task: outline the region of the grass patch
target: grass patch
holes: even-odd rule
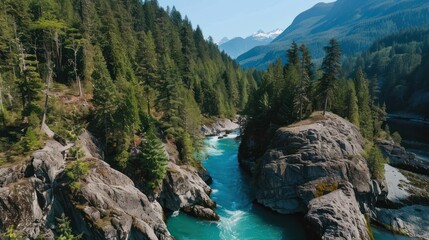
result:
[[[338,184],[337,182],[333,183],[328,181],[329,180],[326,180],[316,185],[316,197],[320,197],[334,191],[338,189]]]

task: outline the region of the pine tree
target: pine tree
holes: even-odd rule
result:
[[[291,45],[291,46],[287,52],[288,62],[288,66],[292,65],[294,66],[298,66],[299,62],[299,48],[296,42],[294,40]]]
[[[117,91],[115,85],[114,85],[106,66],[104,58],[99,49],[95,52],[94,63],[95,68],[92,75],[94,87],[93,92],[93,97],[92,101],[94,106],[93,114],[94,112],[95,121],[99,127],[103,129],[103,133],[105,140],[105,145],[109,144],[108,143],[108,137],[114,125],[115,121],[114,117],[117,109]]]
[[[368,80],[366,79],[362,69],[360,67],[356,74],[355,81],[357,96],[358,98],[359,108],[360,124],[359,124],[362,134],[366,138],[371,139],[373,136],[374,127],[373,126],[373,119],[371,109],[372,101],[369,92]]]
[[[146,178],[149,182],[151,187],[154,188],[158,187],[160,185],[166,174],[166,168],[168,161],[165,150],[162,143],[158,138],[155,133],[154,127],[150,126],[145,135],[145,140],[142,144],[140,148],[140,153],[138,159],[141,168],[142,168]]]
[[[181,81],[178,79],[177,70],[175,67],[174,63],[170,57],[167,55],[163,57],[162,65],[161,77],[162,87],[158,96],[158,102],[160,109],[164,111],[163,122],[166,129],[166,133],[172,136],[179,136],[182,130],[182,120],[180,117],[180,109],[182,106],[183,100],[180,94],[181,85]]]
[[[68,218],[66,217],[64,213],[63,213],[60,218],[57,218],[58,226],[58,231],[59,235],[57,239],[58,240],[77,240],[81,239],[81,236],[77,236],[73,235],[72,230],[70,226],[70,222]]]
[[[296,95],[294,101],[295,110],[298,116],[298,119],[302,119],[307,113],[310,103],[310,93],[311,95],[310,86],[311,64],[312,65],[310,56],[308,50],[303,43],[300,48],[301,55],[301,59],[299,67],[300,73],[300,81],[298,87],[296,91]]]
[[[151,32],[149,31],[147,35],[143,33],[141,44],[139,51],[139,54],[137,59],[136,68],[136,72],[140,79],[140,82],[143,87],[145,91],[146,98],[147,104],[147,111],[150,116],[151,114],[151,90],[155,89],[159,83],[158,66],[156,52],[156,48],[154,40]]]
[[[20,92],[23,106],[23,115],[28,116],[37,109],[39,108],[37,105],[37,101],[41,99],[42,81],[39,73],[37,68],[38,62],[35,56],[30,54],[26,54],[22,48],[19,57],[20,65],[19,63],[21,77],[20,75],[17,80],[18,91]]]
[[[340,59],[341,55],[340,46],[338,42],[334,39],[331,39],[329,45],[324,48],[326,54],[324,58],[322,63],[322,67],[323,75],[320,81],[319,87],[319,93],[322,95],[324,104],[323,112],[324,116],[328,108],[328,104],[334,96],[334,91],[337,80],[338,81],[341,70],[341,66]]]
[[[347,119],[352,123],[359,128],[360,122],[359,112],[358,99],[356,95],[356,93],[355,86],[353,81],[348,81],[348,92],[346,106],[347,104]]]

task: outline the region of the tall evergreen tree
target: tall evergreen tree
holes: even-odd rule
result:
[[[306,46],[302,44],[299,49],[301,53],[301,59],[299,67],[300,80],[299,83],[294,101],[295,108],[298,115],[298,119],[302,119],[307,112],[310,104],[310,96],[311,92],[310,88],[311,64],[312,66],[310,55],[308,50]]]
[[[145,135],[145,139],[140,148],[140,153],[137,160],[145,175],[145,177],[149,182],[151,187],[154,188],[159,187],[162,181],[166,174],[166,168],[168,161],[164,147],[162,143],[156,135],[154,127],[150,126]]]
[[[371,109],[372,101],[369,92],[368,80],[366,78],[361,68],[359,68],[356,74],[355,81],[357,95],[359,104],[360,128],[363,136],[369,139],[373,138],[373,121]]]
[[[287,52],[288,64],[289,65],[298,66],[299,62],[299,49],[298,45],[294,40],[291,45],[291,46]]]
[[[348,94],[346,99],[347,113],[347,119],[352,123],[358,127],[359,127],[360,123],[359,112],[358,99],[356,95],[355,85],[353,81],[348,81]]]
[[[92,75],[94,87],[93,92],[93,97],[92,101],[94,106],[94,115],[97,125],[103,129],[103,133],[105,140],[106,149],[107,146],[109,134],[114,125],[115,121],[114,117],[117,109],[117,91],[116,87],[113,82],[109,73],[106,66],[105,60],[100,50],[98,49],[95,54],[94,60],[95,64],[95,68]]]
[[[338,81],[341,70],[341,64],[340,62],[341,52],[339,43],[335,39],[331,39],[328,46],[324,48],[326,54],[323,60],[322,65],[323,76],[322,77],[319,84],[319,92],[323,98],[324,106],[323,111],[324,116],[328,108],[328,104],[334,96],[334,91],[337,80]]]
[[[140,77],[140,82],[143,87],[145,91],[147,107],[147,111],[150,116],[151,114],[151,90],[155,89],[159,83],[159,79],[158,66],[155,43],[151,32],[149,30],[148,34],[142,34],[142,39],[138,57],[137,59],[136,68],[137,75]]]

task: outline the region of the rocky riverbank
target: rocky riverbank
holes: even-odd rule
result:
[[[429,239],[429,225],[427,225],[429,213],[429,180],[427,168],[427,163],[421,159],[417,158],[415,154],[407,151],[401,146],[390,141],[383,141],[379,140],[377,143],[383,151],[386,157],[390,158],[390,164],[385,166],[385,175],[386,181],[389,191],[386,199],[382,203],[383,208],[377,208],[373,217],[378,224],[394,232],[417,238],[425,239]]]
[[[389,165],[385,164],[385,180],[381,182],[372,179],[363,153],[364,139],[357,128],[349,122],[329,112],[324,116],[316,111],[310,118],[286,127],[269,126],[262,130],[257,128],[247,129],[240,146],[239,159],[241,166],[252,174],[256,185],[256,201],[280,213],[304,213],[306,221],[315,238],[330,239],[371,239],[367,219],[371,218],[378,224],[394,232],[418,238],[428,239],[429,227],[427,223],[429,200],[429,163],[390,140],[376,140],[376,144],[390,161]]]
[[[240,128],[240,126],[238,123],[239,116],[237,118],[232,120],[230,119],[226,119],[218,118],[214,119],[209,123],[203,124],[201,128],[202,133],[206,136],[215,136],[221,133],[223,133],[233,131]]]

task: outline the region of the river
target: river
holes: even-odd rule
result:
[[[206,138],[205,143],[209,157],[202,162],[213,178],[213,182],[211,185],[213,192],[211,196],[217,203],[217,207],[216,211],[222,219],[218,222],[201,221],[178,212],[168,219],[167,225],[172,235],[178,240],[292,240],[297,240],[306,239],[304,224],[301,217],[297,216],[288,216],[275,213],[252,202],[254,198],[251,186],[251,178],[241,170],[238,163],[237,155],[239,143],[236,139],[237,134],[230,134],[228,138],[222,139],[216,137]],[[374,235],[377,240],[397,240],[410,239],[405,237],[397,236],[378,228],[373,228]]]

